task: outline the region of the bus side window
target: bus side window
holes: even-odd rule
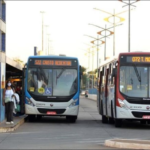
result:
[[[111,84],[111,64],[109,64],[108,75],[108,86],[112,85]]]
[[[104,66],[103,70],[102,83],[103,86],[105,86],[106,80],[106,74],[105,70],[106,71]]]
[[[112,65],[112,71],[111,80],[111,84],[113,84],[114,86],[115,82],[115,78],[117,75],[117,67],[116,67]]]
[[[99,92],[101,92],[102,80],[102,71],[100,71],[100,75],[99,80],[100,78],[99,85]]]
[[[106,69],[106,83],[108,87],[109,84],[109,69]]]

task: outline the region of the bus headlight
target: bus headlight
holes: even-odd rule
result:
[[[77,99],[76,99],[68,106],[71,107],[75,106],[77,101],[79,100]]]
[[[34,106],[35,106],[33,102],[28,98],[26,96],[26,99],[29,105]]]
[[[122,100],[118,99],[119,103],[121,108],[128,109],[128,107]]]

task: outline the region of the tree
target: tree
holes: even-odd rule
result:
[[[86,68],[82,66],[81,67],[81,72],[83,75],[86,70]]]

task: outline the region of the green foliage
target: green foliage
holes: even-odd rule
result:
[[[86,70],[86,68],[82,66],[81,67],[81,73],[83,74]]]

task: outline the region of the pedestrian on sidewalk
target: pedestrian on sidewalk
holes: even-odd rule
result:
[[[14,97],[14,93],[11,86],[12,85],[10,81],[8,81],[6,85],[6,89],[4,89],[3,96],[3,105],[5,106],[6,110],[6,117],[7,121],[6,119],[6,124],[13,124],[14,123],[13,120],[13,113],[14,103],[12,98]]]
[[[19,106],[20,99],[18,93],[16,93],[16,91],[14,87],[11,89],[13,89],[14,95],[12,99],[13,99],[14,104],[14,108],[13,111],[15,115],[16,113],[16,116],[19,111],[20,113],[20,104]]]

